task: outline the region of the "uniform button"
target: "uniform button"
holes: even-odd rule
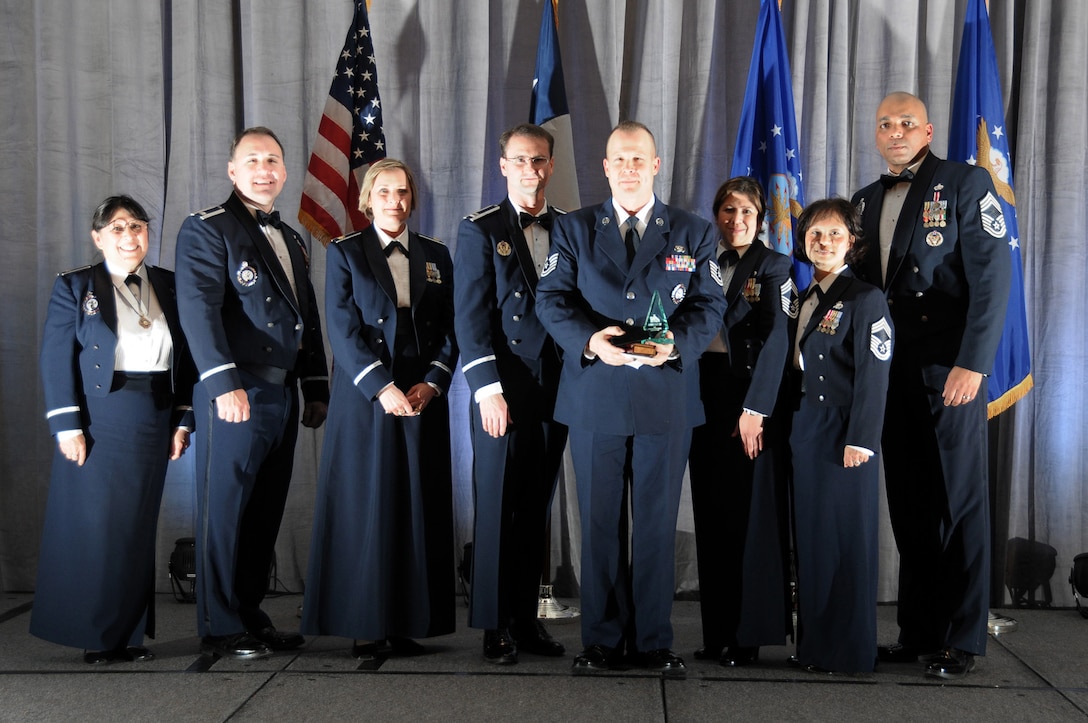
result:
[[[94,350],[98,350],[100,348],[99,345],[95,344],[93,347]]]
[[[824,395],[819,395],[818,398],[819,401],[824,401],[825,399]]]
[[[378,344],[382,344],[384,340],[380,338],[378,338],[377,341]]]
[[[521,315],[513,315],[512,320],[516,322],[521,320]]]
[[[817,379],[821,382],[825,381],[825,377],[823,375],[819,375]]]
[[[894,299],[888,299],[887,302],[889,306],[893,305],[894,303]]]
[[[919,267],[915,266],[911,270],[915,273],[919,273]]]
[[[378,318],[377,322],[379,325],[384,324],[385,319],[383,318]]]
[[[270,296],[265,298],[267,303],[271,303],[272,301],[272,297]]]
[[[523,297],[523,293],[521,291],[517,291],[513,294],[515,298],[520,299]]]
[[[511,345],[517,345],[521,343],[521,340],[519,339],[514,339],[510,341]]]
[[[275,322],[269,322],[265,325],[269,328],[273,328],[275,326]]]
[[[628,318],[625,320],[625,324],[629,326],[633,326],[634,322],[633,318]]]
[[[915,293],[915,297],[918,298],[922,297],[924,293],[920,291]]]
[[[272,352],[272,348],[270,347],[265,347],[264,350],[265,352],[270,353]]]
[[[819,356],[817,357],[819,360],[823,360],[824,359],[824,355],[822,353],[817,355]]]
[[[98,389],[100,389],[103,387],[100,385],[96,385],[97,390]]]
[[[923,322],[928,322],[928,316],[924,315],[922,315],[920,320]]]
[[[295,326],[295,330],[302,330],[303,328],[303,324],[299,323],[298,322]]]
[[[626,299],[629,300],[633,300],[636,298],[636,294],[632,291],[628,291],[626,294]]]

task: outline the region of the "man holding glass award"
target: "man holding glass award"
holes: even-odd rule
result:
[[[634,664],[669,675],[685,675],[685,662],[672,652],[671,610],[675,584],[674,537],[681,487],[692,428],[704,421],[698,386],[698,358],[717,332],[725,302],[715,255],[718,235],[707,221],[656,200],[652,184],[660,166],[652,133],[641,123],[625,120],[614,129],[608,139],[604,169],[613,197],[599,206],[586,207],[557,219],[538,289],[537,314],[544,326],[565,352],[555,419],[570,426],[570,444],[577,481],[582,533],[581,586],[583,652],[574,660],[573,673],[590,673]]]

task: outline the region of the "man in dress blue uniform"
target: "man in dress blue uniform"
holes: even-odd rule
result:
[[[484,629],[484,659],[491,663],[516,663],[519,650],[541,655],[561,656],[565,648],[551,637],[537,618],[539,587],[544,562],[548,513],[567,437],[567,427],[552,420],[561,364],[558,348],[543,328],[535,313],[536,286],[549,252],[550,230],[560,211],[546,204],[545,189],[554,168],[552,135],[540,126],[524,123],[501,134],[499,166],[508,183],[508,198],[465,217],[459,228],[455,268],[456,336],[461,342],[462,368],[473,394],[471,417],[473,446],[475,518],[469,625]]]
[[[938,158],[928,149],[934,132],[921,99],[899,91],[884,98],[877,110],[876,143],[890,173],[856,193],[853,200],[862,216],[864,237],[872,248],[858,275],[886,292],[897,335],[882,442],[890,516],[900,555],[898,621],[901,629],[898,644],[878,647],[880,661],[904,663],[925,655],[927,676],[949,679],[966,676],[986,647],[990,566],[986,419],[987,413],[986,375],[991,371],[1002,330],[1009,288],[1010,267],[1004,218],[990,176],[984,169]]]
[[[304,644],[301,634],[277,631],[260,605],[268,589],[269,573],[292,471],[299,416],[298,382],[306,399],[301,424],[317,428],[326,418],[328,395],[328,377],[315,294],[308,275],[308,256],[300,235],[280,220],[273,207],[286,179],[282,146],[271,130],[256,126],[242,131],[233,141],[227,170],[235,191],[224,204],[195,213],[183,222],[176,245],[176,268],[179,314],[201,377],[193,397],[198,427],[195,446],[197,477],[197,613],[202,652],[242,658],[258,657]]]
[[[552,234],[552,247],[538,287],[537,313],[543,325],[565,352],[555,417],[571,428],[571,449],[577,480],[582,532],[581,579],[583,652],[574,660],[574,673],[595,672],[620,665],[625,651],[646,668],[672,675],[685,675],[685,663],[672,650],[671,612],[675,578],[674,557],[675,530],[682,480],[693,427],[704,420],[698,387],[698,358],[718,331],[725,307],[720,270],[714,258],[718,236],[709,222],[656,200],[652,184],[660,165],[652,133],[641,123],[625,120],[610,133],[603,165],[613,196],[608,202],[560,216]],[[652,336],[641,331],[656,293],[668,319],[668,343],[649,342],[644,357],[629,353],[611,340],[634,331],[639,339]],[[626,509],[632,510],[630,556],[627,560]]]

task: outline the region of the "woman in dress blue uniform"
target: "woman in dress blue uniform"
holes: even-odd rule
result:
[[[721,236],[718,251],[728,305],[718,335],[699,361],[701,394],[707,422],[693,430],[689,467],[695,527],[704,646],[694,654],[697,659],[715,660],[730,668],[755,662],[760,645],[782,645],[792,633],[789,576],[788,456],[787,452],[788,414],[776,408],[789,347],[788,316],[796,297],[789,258],[755,242],[766,211],[763,188],[754,178],[738,177],[726,181],[716,192],[712,210]]]
[[[879,469],[874,457],[880,443],[892,346],[890,314],[882,291],[856,278],[848,265],[860,261],[860,220],[855,208],[842,198],[816,201],[805,209],[798,222],[798,257],[812,262],[815,274],[795,322],[791,323],[793,385],[797,407],[793,417],[791,435],[799,613],[796,663],[813,672],[871,673],[875,664]]]
[[[374,222],[366,229],[337,240],[328,247],[326,278],[326,319],[334,360],[333,387],[321,461],[303,619],[304,633],[354,638],[353,655],[361,659],[381,653],[418,654],[423,648],[414,639],[454,632],[454,587],[450,437],[446,397],[458,352],[453,333],[452,259],[442,243],[408,230],[406,222],[416,203],[416,186],[410,169],[403,162],[386,158],[370,166],[362,184],[360,208]]]
[[[93,214],[91,235],[105,262],[59,274],[53,289],[44,330],[40,364],[49,426],[58,443],[53,460],[30,633],[52,642],[85,649],[84,660],[90,664],[150,659],[154,656],[142,645],[144,634],[154,638],[155,543],[158,514],[169,459],[178,459],[188,446],[193,421],[191,398],[195,372],[178,321],[173,272],[143,264],[148,248],[148,217],[141,205],[127,195],[107,198]]]

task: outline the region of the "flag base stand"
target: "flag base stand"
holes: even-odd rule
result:
[[[538,618],[546,620],[566,619],[570,619],[581,616],[579,609],[571,606],[564,605],[554,598],[552,594],[552,585],[548,584],[545,585],[541,584],[539,589],[538,612]]]

